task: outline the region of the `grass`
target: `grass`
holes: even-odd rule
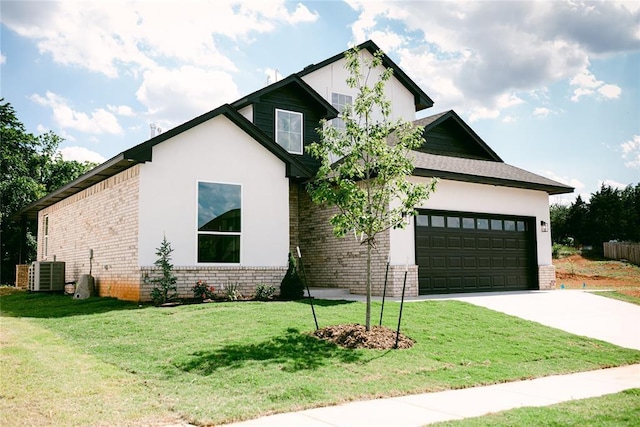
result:
[[[433,424],[439,427],[469,427],[490,425],[495,427],[506,426],[583,426],[637,426],[640,412],[640,389],[629,389],[622,392],[599,397],[571,401],[545,407],[533,407],[519,408],[485,416]]]
[[[640,352],[581,337],[458,301],[423,301],[404,305],[403,332],[417,341],[413,349],[390,351],[342,349],[307,335],[314,327],[310,307],[304,302],[234,302],[157,308],[108,299],[74,300],[66,296],[22,293],[1,296],[3,342],[1,372],[3,380],[0,413],[11,413],[15,421],[1,420],[3,425],[40,424],[41,418],[27,408],[40,392],[55,395],[55,390],[79,387],[77,394],[89,393],[89,400],[107,400],[99,420],[76,420],[57,412],[59,405],[44,400],[38,412],[51,421],[47,424],[83,425],[106,424],[117,425],[129,417],[175,417],[194,423],[220,423],[347,401],[468,387],[640,362]],[[315,301],[320,325],[363,322],[364,304],[333,301]],[[384,324],[394,328],[400,305],[387,302]],[[75,359],[86,365],[77,376],[71,368]],[[25,372],[12,375],[14,365],[23,365]],[[88,376],[86,390],[77,380]],[[34,375],[39,379],[27,389]],[[50,354],[57,354],[48,366]],[[381,307],[374,303],[374,314]]]
[[[597,295],[603,296],[623,301],[638,305],[640,305],[640,296],[630,295],[616,291],[605,291],[601,292],[598,292]]]

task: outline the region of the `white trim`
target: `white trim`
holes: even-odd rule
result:
[[[244,224],[244,193],[243,184],[239,183],[229,182],[215,181],[204,179],[197,179],[195,186],[195,220],[194,224],[195,234],[195,239],[194,264],[204,266],[241,266],[243,259],[243,252],[244,242],[242,229]],[[203,232],[199,231],[198,223],[199,207],[199,183],[212,184],[232,185],[240,187],[240,210],[241,216],[240,221],[241,227],[240,232]],[[231,236],[240,236],[240,246],[239,263],[206,262],[199,262],[198,257],[198,238],[200,234]]]
[[[49,241],[49,216],[47,213],[43,218],[43,256],[45,259],[48,255]]]
[[[300,112],[290,110],[280,109],[276,108],[274,117],[275,121],[274,126],[274,138],[278,144],[282,146],[277,140],[278,132],[278,113],[281,112],[288,113],[300,116],[301,123],[300,146],[300,151],[291,151],[287,149],[288,153],[302,155],[304,150],[304,114]]]

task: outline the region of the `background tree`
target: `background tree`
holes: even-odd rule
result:
[[[561,204],[554,204],[550,206],[551,236],[552,242],[557,243],[567,243],[570,236],[571,238],[567,225],[569,211],[569,207]]]
[[[575,238],[575,244],[580,246],[591,245],[597,253],[601,253],[603,249],[602,243],[613,240],[640,242],[640,184],[630,185],[622,190],[603,184],[596,193],[591,194],[589,201],[585,202],[580,195],[570,206],[554,205],[550,207],[552,230],[552,239],[554,243],[565,243],[568,237]]]
[[[15,279],[15,265],[20,262],[27,262],[35,259],[35,224],[26,224],[25,231],[17,218],[11,218],[19,210],[50,192],[64,185],[91,169],[95,164],[63,160],[57,149],[63,140],[52,132],[37,136],[27,132],[11,104],[0,99],[0,256],[0,283],[12,284]]]
[[[313,182],[309,185],[308,190],[315,203],[337,207],[338,212],[330,220],[335,236],[340,237],[353,232],[362,237],[362,244],[367,245],[366,280],[366,331],[371,329],[371,254],[376,242],[377,235],[391,228],[403,228],[406,224],[406,217],[415,214],[415,206],[426,200],[430,192],[434,190],[435,181],[429,186],[407,182],[406,177],[411,175],[414,168],[409,151],[423,145],[422,129],[402,120],[390,121],[391,105],[384,95],[385,84],[392,77],[392,70],[386,68],[375,78],[381,68],[383,54],[377,51],[371,59],[364,59],[355,48],[346,53],[346,65],[349,75],[346,84],[353,89],[357,89],[357,95],[352,105],[347,105],[340,115],[346,127],[341,130],[322,121],[319,130],[320,142],[308,146],[308,153],[320,160],[321,165]],[[336,164],[331,161],[336,157],[340,159]],[[369,79],[376,79],[370,86]]]

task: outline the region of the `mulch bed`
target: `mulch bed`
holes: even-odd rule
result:
[[[334,343],[339,346],[352,349],[359,348],[386,350],[395,348],[396,340],[396,331],[383,326],[372,326],[368,333],[364,325],[356,324],[331,325],[317,330],[312,334],[318,338]],[[398,339],[398,349],[407,349],[412,347],[415,341],[401,333]]]

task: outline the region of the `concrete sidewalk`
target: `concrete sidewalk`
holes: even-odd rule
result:
[[[488,386],[375,400],[354,402],[337,406],[311,409],[297,412],[273,415],[230,425],[236,427],[374,427],[379,426],[416,427],[442,421],[468,418],[525,406],[546,406],[566,401],[604,395],[619,392],[626,389],[640,387],[640,365],[629,366],[564,375],[551,376],[530,380],[499,384]]]

